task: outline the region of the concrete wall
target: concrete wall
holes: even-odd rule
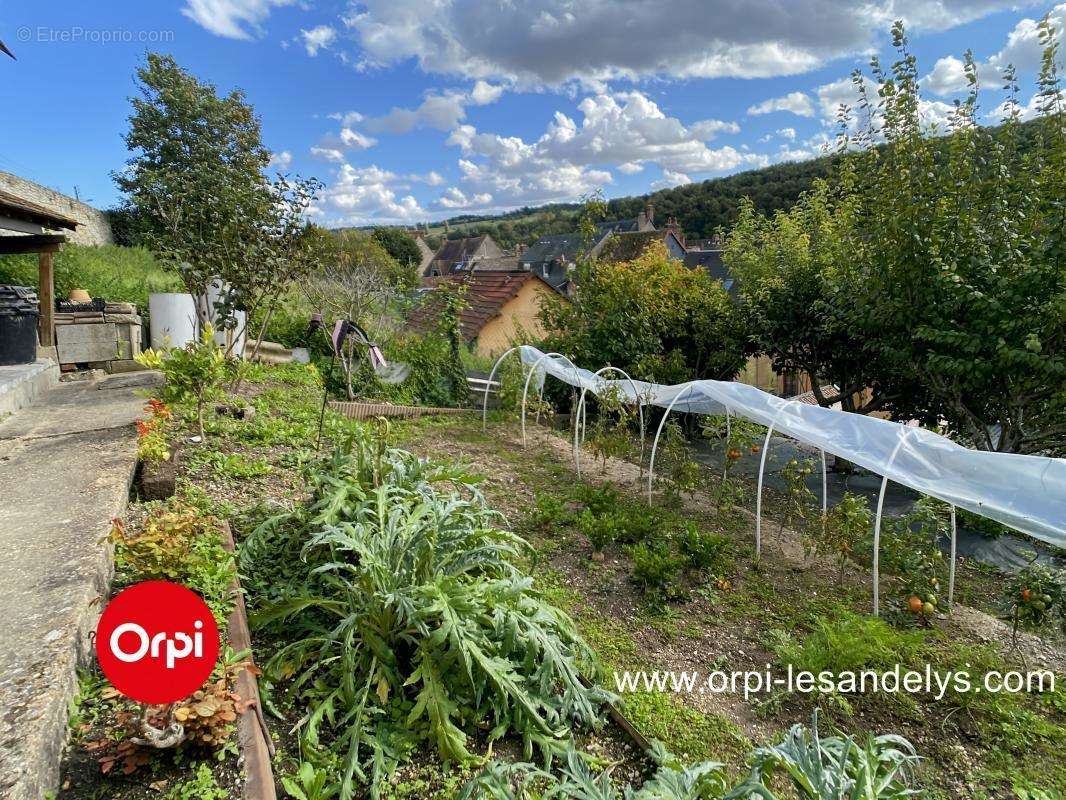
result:
[[[476,342],[476,351],[481,356],[497,356],[510,347],[515,339],[524,333],[540,339],[547,333],[538,316],[541,305],[540,296],[554,294],[554,290],[538,280],[528,280],[519,291],[518,295],[504,306],[500,315],[487,323],[479,333]]]
[[[79,244],[98,245],[113,243],[111,229],[104,213],[86,204],[51,189],[21,178],[12,174],[0,171],[0,189],[26,201],[31,202],[70,217],[79,223],[76,231],[62,231],[71,242]]]

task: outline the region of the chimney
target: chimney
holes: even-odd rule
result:
[[[647,223],[650,227],[654,228],[654,205],[650,200],[645,203],[644,215]]]
[[[682,246],[685,246],[685,238],[683,233],[676,218],[672,216],[669,219],[665,230],[674,234]]]

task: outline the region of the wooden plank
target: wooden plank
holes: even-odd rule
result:
[[[40,252],[39,257],[39,305],[40,311],[38,325],[39,342],[42,347],[49,347],[55,345],[54,326],[55,303],[54,282],[54,257],[52,252]]]

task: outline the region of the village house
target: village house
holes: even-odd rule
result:
[[[476,263],[484,259],[502,258],[506,255],[492,237],[487,234],[478,236],[444,240],[423,272],[422,277],[440,277],[473,270]]]
[[[475,271],[469,273],[429,279],[408,319],[409,327],[424,332],[434,330],[439,317],[440,306],[435,295],[436,288],[446,283],[465,287],[464,306],[460,314],[460,329],[464,340],[471,351],[486,357],[498,356],[517,341],[538,340],[548,333],[539,317],[542,304],[549,298],[560,298],[553,288],[536,274],[520,271],[505,272]]]
[[[408,232],[411,237],[414,241],[420,253],[420,259],[418,267],[418,276],[426,275],[431,263],[434,259],[435,255],[435,251],[429,246],[425,240],[425,234],[419,229]]]

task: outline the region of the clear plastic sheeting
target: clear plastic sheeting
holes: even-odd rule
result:
[[[750,386],[734,382],[703,380],[670,386],[637,381],[606,379],[585,369],[575,368],[567,358],[548,357],[532,345],[517,348],[523,363],[536,369],[538,386],[546,375],[597,394],[605,390],[613,390],[632,401],[666,408],[674,402],[673,411],[707,415],[729,413],[766,426],[773,426],[774,431],[848,460],[899,484],[1001,523],[1050,544],[1066,548],[1066,459],[989,452],[968,449],[932,431],[872,417],[829,409],[780,398]]]

